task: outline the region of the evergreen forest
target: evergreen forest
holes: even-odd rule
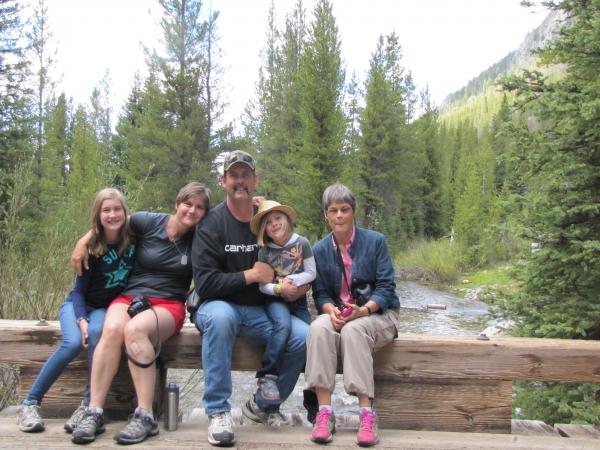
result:
[[[88,212],[95,191],[113,185],[125,191],[131,210],[171,211],[177,190],[190,180],[201,180],[211,187],[216,203],[223,198],[216,172],[220,154],[233,149],[244,149],[257,157],[261,180],[259,194],[293,206],[298,214],[298,231],[314,242],[328,231],[319,203],[324,188],[337,180],[347,184],[357,196],[359,225],[383,232],[398,260],[416,249],[436,260],[428,267],[412,267],[452,285],[466,272],[499,265],[508,266],[513,287],[488,299],[495,314],[510,320],[514,335],[575,339],[600,338],[600,0],[560,0],[539,2],[561,18],[561,28],[520,67],[511,60],[452,97],[444,107],[434,105],[427,90],[418,90],[409,67],[404,66],[402,46],[397,33],[382,34],[373,46],[365,78],[346,73],[332,1],[318,0],[309,12],[299,0],[278,26],[276,2],[271,3],[255,94],[248,104],[239,127],[221,120],[227,105],[220,46],[219,14],[199,0],[157,0],[162,9],[163,48],[146,49],[148,76],[138,76],[125,104],[116,112],[109,103],[110,79],[101,79],[85,104],[75,104],[68,92],[58,92],[52,76],[56,51],[46,0],[35,0],[29,9],[16,0],[0,1],[0,319],[54,319],[74,277],[67,262],[74,241],[89,228]],[[515,416],[555,422],[600,423],[600,386],[588,384],[523,383],[515,386]]]

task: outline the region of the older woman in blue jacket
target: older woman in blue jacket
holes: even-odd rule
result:
[[[345,391],[358,397],[360,410],[360,425],[356,440],[360,446],[375,445],[378,441],[377,416],[373,408],[374,392],[373,353],[388,344],[397,336],[399,300],[395,292],[394,271],[386,241],[382,234],[355,226],[354,221],[356,206],[354,195],[346,186],[337,183],[324,190],[322,202],[326,218],[332,230],[330,234],[316,244],[313,249],[318,272],[313,285],[313,296],[320,315],[311,325],[307,341],[306,388],[315,391],[319,407],[311,437],[314,442],[321,443],[331,442],[335,429],[335,417],[331,407],[331,398],[335,385],[335,378],[338,361],[342,362]]]

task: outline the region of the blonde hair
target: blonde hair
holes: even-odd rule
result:
[[[282,226],[285,234],[285,240],[288,241],[292,235],[294,231],[294,227],[290,218],[287,214],[280,210],[274,210],[264,215],[261,219],[258,231],[257,238],[257,244],[260,246],[265,246],[267,243],[272,241],[266,233],[266,229],[268,218],[271,214],[280,213],[285,219]]]
[[[93,202],[90,215],[92,236],[88,248],[90,254],[98,257],[104,254],[108,251],[108,246],[102,224],[100,218],[102,206],[104,200],[111,199],[116,199],[121,203],[125,216],[125,221],[119,232],[118,249],[118,253],[121,254],[125,251],[132,241],[132,238],[129,221],[129,211],[127,207],[125,198],[122,192],[115,188],[106,188],[99,191],[96,195]]]
[[[210,207],[211,197],[211,193],[210,189],[200,182],[194,181],[188,183],[180,189],[176,198],[176,205],[186,201],[191,197],[195,196],[199,196],[203,201],[206,213],[207,213]]]

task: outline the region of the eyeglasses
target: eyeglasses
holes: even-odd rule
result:
[[[350,213],[352,210],[352,208],[348,206],[346,206],[339,208],[331,207],[327,209],[327,212],[328,214],[337,215],[339,211],[340,212],[345,215]]]

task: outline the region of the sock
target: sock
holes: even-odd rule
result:
[[[374,412],[373,408],[371,407],[360,407],[360,409],[361,411]]]
[[[320,405],[319,408],[319,410],[326,409],[330,411],[332,411],[332,409],[331,405]]]
[[[154,417],[152,412],[148,411],[143,408],[139,407],[137,407],[135,411],[137,414],[142,416],[143,417],[148,417],[154,420]]]
[[[95,407],[90,406],[86,407],[86,409],[87,411],[97,415],[102,415],[103,413],[103,408],[99,407]]]

